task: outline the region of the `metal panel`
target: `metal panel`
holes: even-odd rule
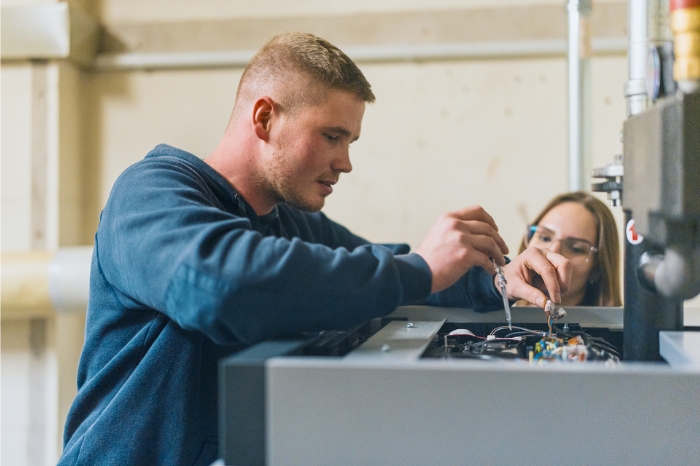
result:
[[[421,356],[444,322],[444,320],[437,322],[426,322],[422,321],[410,322],[395,321],[389,323],[359,347],[345,357],[346,360],[374,359],[397,360],[415,360]]]
[[[659,346],[661,355],[673,368],[700,368],[700,332],[691,332],[661,331],[659,335]]]
[[[398,308],[387,317],[394,318],[401,318],[411,320],[438,320],[445,319],[449,322],[467,322],[500,323],[506,324],[504,311],[496,312],[479,313],[469,309],[459,308],[449,308],[419,305],[414,306],[403,306]],[[566,306],[567,314],[559,323],[577,323],[584,327],[601,327],[619,331],[623,325],[623,307],[572,307]],[[519,307],[511,307],[513,323],[523,324],[528,323],[546,323],[546,316],[541,308],[535,307]]]
[[[533,462],[554,458],[574,464],[695,464],[700,454],[697,434],[700,430],[700,406],[697,402],[697,388],[700,381],[700,371],[677,372],[662,364],[630,364],[613,367],[590,365],[531,366],[514,362],[452,361],[343,361],[314,358],[274,358],[267,363],[267,456],[269,465],[350,464],[376,465],[477,464],[508,464],[528,457]]]
[[[663,245],[694,240],[697,236],[695,226],[700,216],[700,202],[698,198],[697,180],[700,176],[700,163],[697,158],[700,153],[700,133],[697,129],[700,110],[700,95],[688,94],[681,98],[673,97],[659,100],[655,106],[645,112],[627,119],[624,124],[624,181],[623,204],[626,210],[631,210],[635,221],[635,230],[656,243]]]
[[[219,454],[230,466],[262,466],[266,464],[265,451],[265,413],[266,407],[265,396],[266,390],[265,361],[271,357],[292,353],[303,345],[301,340],[263,342],[219,362],[219,392],[218,396],[219,426]]]

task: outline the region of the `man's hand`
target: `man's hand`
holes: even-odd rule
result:
[[[480,266],[491,272],[495,272],[491,257],[500,265],[506,264],[503,256],[509,252],[506,244],[498,233],[498,229],[492,217],[480,206],[470,206],[457,211],[442,214],[424,239],[416,251],[427,263],[432,273],[432,293],[440,291],[452,285],[473,266]]]
[[[561,303],[561,293],[567,291],[571,283],[572,266],[567,258],[549,250],[533,247],[529,247],[503,268],[507,283],[506,288],[509,299],[524,299],[537,306],[544,308],[547,299],[551,299],[555,303]]]

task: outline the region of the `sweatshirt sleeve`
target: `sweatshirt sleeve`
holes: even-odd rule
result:
[[[484,312],[496,310],[502,308],[502,302],[501,295],[495,287],[493,281],[493,277],[480,267],[473,267],[453,285],[445,290],[430,295],[425,302],[425,304],[445,307],[461,307],[470,308],[478,312]]]
[[[466,307],[478,312],[486,312],[496,310],[503,309],[502,298],[494,283],[494,277],[490,274],[480,267],[473,267],[452,286],[438,293],[432,294],[427,298],[425,304],[446,307]],[[506,263],[510,263],[510,259],[506,257]],[[516,301],[510,300],[511,305]]]
[[[249,343],[278,336],[331,328],[345,328],[388,313],[400,305],[419,303],[428,296],[431,284],[430,270],[423,259],[415,254],[394,254],[402,248],[359,243],[351,249],[306,241],[298,237],[264,236],[250,228],[250,220],[225,211],[195,170],[156,158],[126,171],[116,182],[102,216],[95,243],[100,270],[125,308],[136,311],[154,309],[164,313],[184,329],[201,331],[218,344]]]

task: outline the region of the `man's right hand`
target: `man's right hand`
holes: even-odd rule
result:
[[[440,291],[452,285],[473,266],[480,266],[491,273],[495,273],[491,258],[500,266],[506,265],[504,256],[508,251],[506,244],[498,233],[498,229],[492,217],[480,206],[470,206],[462,209],[441,215],[415,252],[421,256],[427,263],[432,273],[432,285],[431,294]]]

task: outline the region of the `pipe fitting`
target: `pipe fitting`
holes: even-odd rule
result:
[[[669,298],[684,300],[690,299],[700,294],[700,247],[693,248],[682,245],[667,247],[663,254],[651,254],[647,252],[641,256],[638,271],[638,277],[641,283],[647,288]]]

